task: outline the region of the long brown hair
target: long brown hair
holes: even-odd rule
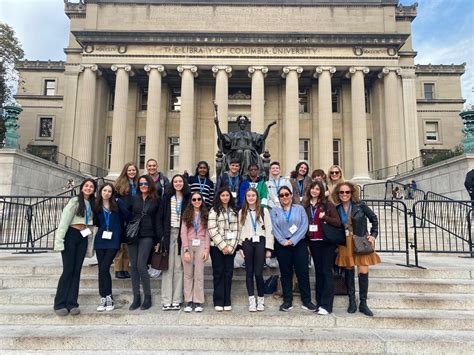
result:
[[[188,228],[190,228],[194,226],[194,207],[192,203],[192,200],[193,196],[197,195],[201,198],[202,202],[200,208],[201,217],[200,218],[200,224],[202,224],[204,228],[205,227],[207,226],[208,216],[208,211],[205,205],[205,202],[203,196],[200,192],[193,192],[190,196],[189,201],[183,213],[183,221]]]
[[[101,194],[104,188],[108,186],[112,189],[112,194],[109,200],[109,203],[110,211],[114,212],[118,212],[118,207],[117,203],[115,199],[116,195],[116,189],[115,189],[113,184],[108,182],[103,184],[100,188],[98,192],[98,195],[95,202],[95,209],[96,213],[101,213],[101,211],[103,207],[103,199]]]
[[[152,177],[149,175],[143,175],[138,178],[138,183],[141,179],[145,179],[147,181],[148,185],[148,195],[153,201],[157,201],[158,200],[158,196],[157,191],[156,184]]]
[[[263,222],[263,210],[260,203],[258,193],[256,189],[252,187],[249,187],[245,192],[243,205],[242,210],[240,223],[242,227],[244,225],[246,220],[249,208],[249,205],[247,201],[247,193],[251,191],[255,193],[257,197],[255,205],[256,217],[256,221],[262,220]]]
[[[320,194],[318,198],[317,204],[320,205],[324,204],[324,203],[326,199],[325,192],[325,188],[323,184],[320,180],[316,180],[311,183],[309,188],[306,193],[306,198],[305,207],[308,207],[312,198],[311,194],[311,190],[317,185],[320,189]]]
[[[130,194],[130,186],[129,179],[127,173],[128,167],[133,166],[136,170],[136,174],[134,179],[133,180],[135,184],[135,185],[138,189],[138,178],[139,170],[136,164],[132,162],[130,162],[125,164],[119,176],[116,180],[115,183],[115,188],[117,192],[120,196],[125,196],[129,194]]]

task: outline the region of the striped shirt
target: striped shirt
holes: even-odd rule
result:
[[[177,200],[175,195],[173,195],[170,200],[171,204],[171,227],[178,228],[180,227],[181,219],[181,211],[184,206],[182,206],[182,199],[178,200]]]
[[[196,192],[200,192],[202,195],[206,206],[209,210],[212,206],[214,194],[214,185],[213,181],[207,178],[203,179],[197,175],[188,177],[188,183],[190,187],[190,191],[193,193]]]

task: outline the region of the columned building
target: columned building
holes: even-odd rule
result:
[[[307,160],[312,168],[328,169],[331,164],[340,164],[349,179],[368,179],[370,171],[394,165],[419,156],[423,149],[450,149],[461,142],[462,121],[456,116],[463,104],[460,91],[460,78],[465,66],[415,66],[414,61],[416,54],[411,45],[411,22],[416,18],[416,6],[398,6],[396,0],[224,0],[216,1],[200,0],[88,0],[79,3],[65,2],[65,11],[71,22],[66,62],[24,62],[18,66],[23,80],[16,96],[25,109],[20,124],[37,133],[22,135],[23,143],[53,148],[80,161],[109,169],[111,175],[117,175],[126,162],[135,161],[142,169],[147,158],[157,158],[161,170],[169,173],[187,170],[192,173],[198,160],[207,160],[213,168],[217,149],[214,121],[214,103],[218,104],[218,115],[222,132],[236,130],[236,117],[242,114],[249,117],[252,131],[262,132],[271,121],[277,120],[268,137],[266,146],[274,160],[279,160],[286,174],[302,159]],[[46,124],[46,118],[51,126],[45,137],[37,137],[38,129]],[[39,85],[42,93],[34,94]],[[60,105],[54,109],[48,102]]]

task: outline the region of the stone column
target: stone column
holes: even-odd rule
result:
[[[181,100],[182,102],[180,116],[180,144],[179,167],[179,172],[184,172],[185,169],[191,174],[194,163],[194,141],[195,143],[194,130],[195,123],[194,114],[194,78],[197,77],[197,67],[193,65],[179,65],[177,69],[182,79],[181,84]]]
[[[265,128],[264,115],[265,100],[264,97],[264,79],[269,69],[265,66],[251,66],[248,68],[249,76],[252,80],[251,93],[251,131],[259,133],[263,133]]]
[[[387,155],[386,160],[387,166],[392,166],[403,162],[402,146],[401,141],[400,129],[399,100],[397,86],[397,77],[400,73],[400,68],[394,67],[384,67],[382,71],[378,76],[381,80],[383,77],[384,89],[384,109],[386,137],[386,142],[383,142],[387,149]]]
[[[293,168],[294,169],[299,159],[299,79],[299,75],[303,72],[303,68],[298,66],[288,66],[283,68],[283,78],[286,78],[285,107],[284,132],[284,145],[285,171],[289,174]]]
[[[367,154],[367,129],[365,105],[364,75],[369,73],[369,68],[365,67],[350,67],[347,76],[351,78],[351,96],[352,118],[352,135],[353,145],[352,149],[353,171],[353,180],[369,180]]]
[[[146,130],[145,161],[151,158],[158,159],[160,130],[161,124],[161,118],[160,111],[161,109],[162,79],[166,74],[164,66],[160,65],[147,65],[143,68],[149,75],[147,108]]]
[[[336,67],[326,66],[321,66],[316,68],[316,71],[313,77],[318,78],[318,123],[319,161],[319,167],[326,171],[333,163],[333,130],[332,107],[331,77],[336,71]],[[314,135],[312,139],[317,139]]]
[[[405,126],[405,130],[404,134],[406,142],[406,159],[412,159],[420,156],[420,147],[419,142],[417,113],[416,94],[416,76],[414,67],[401,69],[403,96],[403,105]]]
[[[114,105],[113,117],[112,138],[111,165],[109,176],[117,176],[120,172],[126,162],[125,156],[126,150],[127,120],[128,93],[129,91],[129,76],[133,75],[130,65],[112,65],[111,69],[116,73],[116,79]]]
[[[232,67],[227,65],[218,65],[212,67],[213,74],[216,79],[215,90],[215,102],[218,106],[218,111],[219,125],[223,133],[228,133],[228,80],[232,75]],[[215,159],[218,148],[217,145],[217,133],[215,128],[213,124],[214,138],[214,144],[213,159]]]
[[[76,153],[74,157],[82,163],[91,164],[92,162],[93,139],[95,115],[96,89],[97,80],[96,73],[98,70],[98,65],[84,64],[80,66],[80,70],[83,74],[82,98],[80,102],[81,108],[81,113],[78,128],[77,140],[75,144]]]
[[[61,131],[59,149],[60,152],[68,156],[73,156],[74,138],[74,129],[76,121],[76,116],[78,83],[79,74],[82,70],[80,65],[65,64],[65,87],[64,110],[64,120],[61,125]]]

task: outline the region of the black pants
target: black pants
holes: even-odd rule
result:
[[[301,240],[298,244],[294,246],[284,247],[275,239],[275,250],[280,269],[283,297],[284,302],[292,303],[293,295],[292,283],[293,271],[295,271],[298,280],[298,284],[300,291],[301,299],[303,303],[309,303],[311,300],[311,296],[309,279],[308,258],[307,244],[305,240]]]
[[[309,246],[311,254],[315,267],[315,279],[316,301],[317,305],[322,307],[329,312],[332,312],[334,297],[334,285],[333,270],[335,249],[336,247],[334,244],[323,241],[310,241]]]
[[[56,310],[66,308],[69,310],[79,306],[77,301],[78,299],[80,279],[81,271],[87,248],[87,238],[84,238],[79,231],[71,227],[70,226],[66,233],[64,243],[64,249],[61,253],[63,265],[63,271],[58,283],[57,290],[54,302],[54,309]]]
[[[107,296],[112,295],[112,281],[110,273],[110,268],[117,253],[118,249],[97,249],[96,254],[98,262],[98,274],[99,292],[100,296],[105,298]]]
[[[257,293],[259,297],[264,297],[264,288],[263,271],[265,260],[265,238],[261,235],[258,243],[251,242],[253,241],[247,239],[243,241],[242,246],[243,251],[244,255],[246,274],[246,285],[249,297],[254,295],[254,284],[253,280],[255,275],[255,279],[257,288]]]
[[[145,296],[151,296],[150,276],[149,276],[147,267],[148,263],[148,258],[151,250],[153,246],[153,238],[149,237],[139,238],[137,242],[129,245],[129,253],[131,268],[131,277],[133,294],[135,295],[140,294],[140,280],[142,284],[143,290]]]
[[[231,306],[231,290],[233,273],[235,253],[228,255],[224,255],[218,248],[213,246],[210,250],[213,272],[213,283],[214,287],[213,298],[214,306]]]

